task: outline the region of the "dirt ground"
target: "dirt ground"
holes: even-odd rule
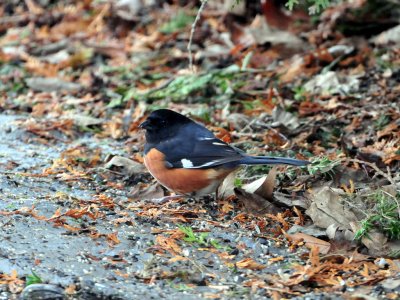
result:
[[[69,183],[53,177],[34,176],[50,166],[66,148],[65,144],[44,145],[32,142],[32,136],[17,128],[14,123],[27,117],[2,114],[0,118],[0,137],[2,141],[0,151],[0,163],[6,165],[12,161],[17,167],[11,172],[2,171],[0,186],[2,194],[0,210],[21,211],[1,218],[0,273],[11,273],[15,269],[20,277],[30,276],[33,270],[46,282],[66,288],[74,286],[79,293],[70,299],[172,299],[196,299],[218,296],[222,291],[226,298],[264,298],[263,292],[253,292],[239,285],[244,279],[244,272],[225,265],[217,255],[187,245],[182,250],[186,260],[170,263],[169,258],[157,255],[154,231],[168,231],[176,228],[174,217],[161,215],[151,219],[139,215],[135,208],[136,204],[127,198],[126,191],[107,189],[104,195],[112,197],[115,207],[100,207],[98,211],[103,216],[94,220],[84,217],[71,223],[81,229],[70,232],[48,221],[38,220],[38,215],[50,219],[57,210],[65,211],[75,208],[83,202],[91,203],[103,186],[103,182],[83,181]],[[216,239],[236,257],[251,257],[260,263],[266,263],[275,257],[283,258],[263,270],[262,276],[266,278],[279,270],[284,273],[288,265],[298,261],[299,252],[288,253],[281,239],[277,248],[275,240],[254,237],[253,232],[241,228],[234,222],[228,222],[218,227],[217,205],[212,198],[203,199],[201,212],[191,204],[172,203],[163,206],[162,210],[174,210],[190,219],[191,214],[202,219],[196,226],[211,232],[210,237]],[[73,146],[102,147],[103,151],[115,154],[121,152],[119,143],[111,140],[100,143],[94,138],[83,138],[75,141]],[[117,231],[119,243],[114,246],[106,236]],[[17,296],[2,290],[1,299],[13,299]],[[166,276],[165,280],[148,281],[159,276]],[[245,250],[240,251],[235,247],[239,242]],[[93,237],[94,231],[101,236]],[[312,293],[313,300],[318,295]]]

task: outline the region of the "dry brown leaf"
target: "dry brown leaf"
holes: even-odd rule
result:
[[[273,200],[273,190],[275,183],[277,173],[275,165],[271,170],[267,176],[264,176],[253,182],[245,185],[241,188],[235,188],[234,190],[235,194],[238,198],[244,205],[249,213],[257,215],[262,215],[267,213],[274,214],[281,210],[268,200]]]
[[[130,191],[128,196],[135,199],[142,200],[148,200],[159,199],[163,197],[164,197],[164,191],[160,184],[156,182],[150,185],[144,184],[137,185]]]
[[[145,172],[145,167],[141,164],[130,159],[120,156],[113,156],[111,160],[106,163],[104,167],[108,169],[110,169],[114,167],[119,167],[124,174],[130,176],[136,175],[137,174],[141,174]]]
[[[306,246],[311,249],[311,248],[316,247],[318,248],[319,253],[323,254],[327,254],[329,252],[331,245],[330,243],[320,239],[314,237],[304,233],[299,232],[291,235],[288,235],[290,239],[294,240],[295,241],[303,240],[304,241]]]
[[[292,113],[289,112],[279,106],[275,106],[275,107],[272,112],[272,117],[274,122],[274,126],[282,126],[283,128],[287,128],[291,130],[293,130],[297,129],[300,125],[300,123],[298,117]]]
[[[385,126],[385,128],[377,132],[377,135],[378,139],[385,136],[390,135],[400,134],[399,131],[399,124],[396,123],[398,122],[393,122]]]
[[[306,209],[310,206],[306,198],[302,196],[293,195],[289,195],[282,193],[278,192],[274,192],[274,203],[281,207],[290,207],[288,208],[295,207],[300,207],[304,209]]]
[[[113,233],[106,234],[106,238],[108,242],[109,242],[113,245],[119,244],[120,242],[120,240],[119,240],[117,235],[119,234],[116,232],[115,232]]]
[[[10,292],[14,294],[22,291],[24,283],[24,281],[18,278],[18,274],[16,270],[12,270],[10,275],[9,275],[5,273],[0,273],[0,284],[8,285]]]
[[[81,230],[81,228],[68,225],[69,224],[62,224],[62,227],[70,231],[76,232]]]
[[[64,289],[65,293],[68,295],[72,295],[76,293],[77,291],[77,286],[74,284],[70,284],[69,286]]]
[[[224,214],[226,214],[232,211],[233,211],[234,207],[232,203],[227,201],[224,201],[221,207],[220,211]]]
[[[271,28],[264,17],[260,16],[256,16],[249,28],[245,28],[244,33],[249,34],[247,40],[251,40],[255,43],[259,45],[270,43],[274,45],[278,44],[285,45],[285,47],[290,48],[298,49],[303,46],[303,41],[295,35],[287,31],[280,30],[276,28]]]
[[[300,56],[294,56],[290,62],[279,70],[283,75],[279,79],[284,83],[290,82],[294,80],[297,77],[304,72],[305,66],[304,58]]]
[[[231,196],[235,195],[234,191],[235,185],[234,185],[236,174],[237,176],[237,172],[235,171],[236,172],[231,172],[224,180],[220,185],[218,188],[218,198],[221,199],[226,199],[230,197]]]
[[[278,167],[274,166],[273,167],[270,171],[267,176],[264,176],[257,180],[251,183],[244,185],[243,188],[246,192],[251,193],[257,194],[267,200],[271,201],[273,198],[273,191],[277,174],[277,168]]]
[[[265,268],[266,266],[263,265],[258,263],[254,260],[251,258],[246,258],[236,263],[236,266],[239,268],[255,270],[261,270]]]
[[[157,244],[160,248],[169,252],[173,255],[179,255],[182,251],[180,247],[176,242],[176,240],[169,237],[167,237],[163,235],[158,235],[156,238],[156,246]]]
[[[295,222],[296,225],[303,226],[305,222],[305,220],[304,216],[300,210],[296,207],[293,208],[293,209],[298,218]]]
[[[175,256],[167,261],[170,263],[172,263],[180,261],[184,261],[188,260],[188,258],[178,255]]]
[[[46,219],[50,221],[58,218],[62,215],[61,211],[61,208],[58,208],[52,216],[48,219]]]
[[[235,194],[238,198],[243,204],[248,212],[249,213],[256,215],[275,214],[282,210],[280,210],[280,209],[270,202],[260,196],[256,194],[249,193],[244,190],[239,188],[234,188]]]
[[[87,19],[85,20],[81,18],[77,18],[76,20],[65,20],[52,27],[50,31],[51,36],[56,37],[65,38],[65,36],[68,36],[77,33],[83,33],[87,31],[88,27],[90,24],[91,20]]]
[[[368,252],[370,255],[377,256],[388,255],[391,251],[391,249],[388,249],[388,238],[382,233],[376,230],[371,230],[368,232],[368,236],[362,237],[361,242],[368,248]]]
[[[43,91],[48,92],[61,91],[74,92],[79,91],[82,87],[80,84],[71,82],[65,81],[59,78],[54,77],[54,78],[35,77],[33,78],[28,78],[25,80],[28,86],[32,89],[36,91]]]
[[[345,206],[342,200],[342,195],[345,193],[340,189],[335,189],[328,187],[324,187],[322,188],[311,192],[310,199],[312,202],[309,209],[305,213],[310,216],[316,226],[323,228],[328,228],[331,224],[335,224],[341,229],[351,229],[350,223],[359,221],[355,214],[351,211],[349,207]]]
[[[319,103],[307,101],[302,101],[300,104],[299,109],[299,113],[301,116],[305,116],[312,115],[320,113],[323,109],[323,108]]]
[[[63,216],[66,216],[77,219],[81,218],[85,215],[94,220],[98,218],[101,214],[97,211],[99,209],[89,206],[85,206],[79,209],[71,209],[64,213]],[[90,211],[92,210],[96,211],[94,212]]]
[[[285,220],[284,215],[281,213],[279,213],[275,215],[271,214],[268,214],[267,217],[271,219],[280,223],[281,224],[284,231],[287,231],[290,227],[289,223]]]
[[[277,256],[279,257],[270,258],[268,261],[268,265],[270,265],[276,262],[283,261],[285,258],[282,256]]]

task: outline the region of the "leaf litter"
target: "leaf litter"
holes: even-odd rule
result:
[[[189,71],[187,49],[190,27],[196,11],[191,0],[184,6],[165,3],[161,7],[156,1],[80,2],[61,1],[44,6],[40,1],[14,1],[0,12],[0,138],[1,198],[0,205],[4,261],[0,270],[0,289],[10,299],[20,293],[32,272],[43,278],[44,285],[34,287],[38,293],[56,283],[71,300],[90,296],[129,299],[139,296],[162,298],[261,298],[322,297],[333,294],[339,298],[369,295],[394,299],[398,296],[399,252],[399,186],[400,136],[399,87],[400,53],[390,43],[397,43],[395,15],[399,7],[389,0],[382,10],[370,17],[376,1],[366,1],[334,5],[323,12],[314,27],[307,15],[298,10],[287,16],[269,0],[257,9],[248,6],[242,22],[218,2],[206,8],[193,36],[196,74]],[[252,154],[279,155],[311,160],[312,164],[304,168],[280,167],[272,169],[264,166],[244,169],[228,178],[217,202],[212,196],[194,202],[187,199],[178,199],[162,204],[148,203],[146,199],[159,198],[169,194],[142,169],[143,134],[136,128],[150,110],[167,107],[190,115],[210,128],[221,138]],[[372,26],[370,32],[355,22],[355,15]],[[294,17],[301,17],[303,25],[294,27]],[[169,16],[179,14],[176,21]]]

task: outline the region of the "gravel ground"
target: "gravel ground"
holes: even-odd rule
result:
[[[158,207],[154,205],[154,217],[149,217],[149,204],[132,202],[126,195],[129,188],[119,190],[106,187],[98,174],[90,180],[59,180],[55,175],[39,176],[47,168],[68,148],[83,144],[87,147],[101,147],[103,154],[122,154],[117,142],[113,141],[99,143],[96,139],[86,137],[75,141],[73,145],[58,143],[44,145],[34,142],[29,134],[19,129],[15,124],[25,116],[0,115],[0,164],[7,167],[1,171],[0,180],[1,201],[0,210],[11,212],[0,217],[0,273],[10,274],[15,269],[19,278],[26,278],[34,272],[48,285],[30,286],[43,296],[43,290],[56,289],[55,294],[64,294],[70,299],[201,299],[205,298],[232,299],[265,299],[265,289],[252,290],[242,284],[255,276],[270,282],[278,272],[283,279],[290,271],[290,266],[296,263],[305,264],[300,257],[305,251],[301,248],[293,252],[289,252],[283,240],[262,237],[254,231],[241,227],[232,216],[225,216],[222,224],[215,201],[211,197],[198,202],[174,202]],[[210,231],[208,239],[218,241],[218,247],[205,249],[183,241],[179,245],[181,253],[172,246],[162,248],[156,238],[177,229],[177,223],[182,216],[187,219],[193,219],[192,227]],[[97,218],[91,218],[87,215],[74,219],[69,218],[68,224],[80,230],[71,230],[57,222],[56,211],[64,212],[87,204],[99,206],[92,206],[99,214]],[[252,259],[267,268],[237,268],[224,262],[222,253],[226,253],[234,260]],[[336,295],[314,293],[304,295],[296,299],[342,299],[340,289]],[[4,285],[0,285],[0,299],[17,299],[18,293],[12,293]],[[100,205],[97,196],[100,192],[107,195],[115,206]],[[25,290],[22,299],[37,299],[26,294],[30,291]],[[118,242],[112,239],[114,232]]]

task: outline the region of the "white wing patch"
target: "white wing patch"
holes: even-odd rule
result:
[[[220,146],[226,146],[226,144],[225,143],[214,142],[211,144],[215,145]]]
[[[212,161],[208,162],[197,167],[198,168],[206,167],[211,166],[218,162],[219,161]]]
[[[192,168],[193,166],[192,160],[191,162],[190,160],[183,158],[185,159],[181,159],[181,161],[183,168]]]
[[[217,138],[213,137],[200,137],[199,140],[203,140],[207,141],[208,140],[213,140]]]

